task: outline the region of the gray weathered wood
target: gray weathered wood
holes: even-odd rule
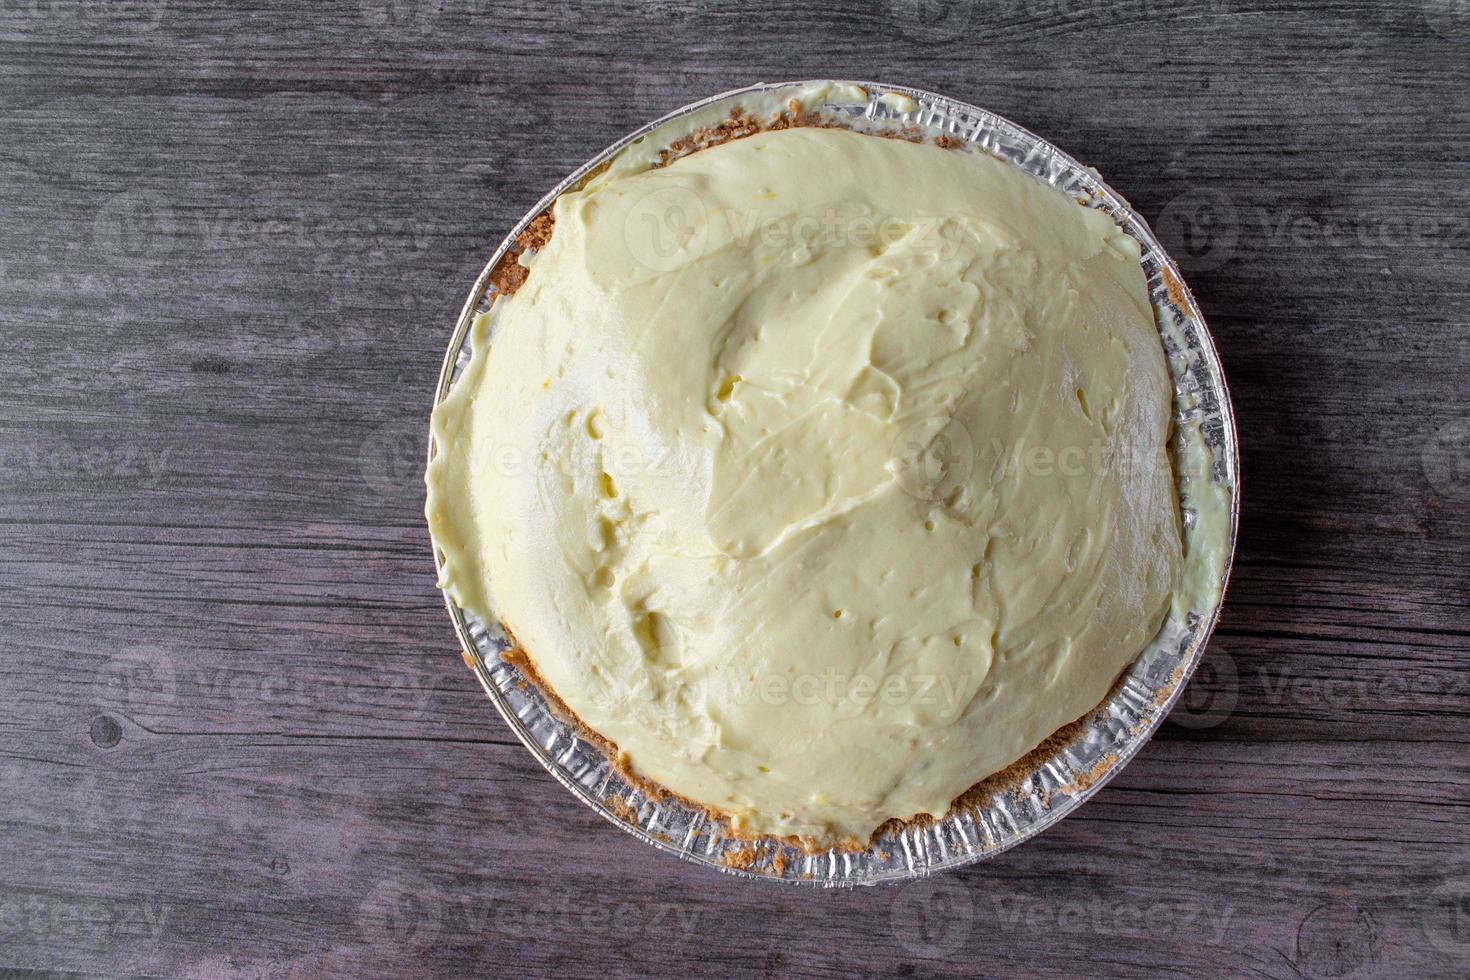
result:
[[[391,0],[253,8],[172,0],[5,0],[0,13],[0,970],[205,977],[523,974],[817,974],[1463,976],[1470,967],[1470,682],[1466,555],[1470,540],[1470,191],[1470,15],[1459,1],[1274,5],[1127,0],[965,5],[555,0],[551,3]],[[418,480],[425,416],[450,321],[482,260],[507,227],[561,175],[627,130],[688,100],[754,80],[822,76],[884,79],[932,88],[1007,114],[1101,169],[1176,249],[1220,343],[1240,417],[1245,464],[1243,536],[1229,605],[1185,724],[1170,723],[1114,783],[1062,825],[993,863],[906,888],[824,895],[736,881],[664,858],[579,807],[513,740],[462,665],[433,583]]]

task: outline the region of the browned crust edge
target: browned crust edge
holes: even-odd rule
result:
[[[1163,277],[1167,295],[1170,301],[1181,309],[1188,309],[1190,305],[1186,288],[1176,275],[1166,266],[1163,271]]]
[[[746,833],[733,828],[728,814],[680,795],[634,771],[629,760],[616,744],[587,726],[540,675],[529,654],[505,628],[511,645],[500,657],[518,668],[545,700],[552,711],[607,757],[619,776],[651,800],[674,801],[688,809],[703,812],[710,821],[724,825],[727,836],[739,844],[718,856],[726,867],[748,871],[760,861],[762,845],[789,845],[810,854],[831,849],[847,852],[867,850],[881,835],[928,826],[962,811],[981,809],[997,797],[1019,789],[1038,768],[1079,738],[1096,712],[1113,698],[1126,681],[1126,667],[1097,706],[1078,719],[1061,727],[1011,765],[982,779],[956,798],[943,818],[922,814],[907,818],[892,818],[879,825],[866,841],[853,838],[826,839]],[[802,111],[794,99],[785,113],[764,123],[736,107],[724,122],[686,135],[659,152],[656,169],[697,151],[758,133],[802,127],[844,128],[840,122]],[[554,232],[554,215],[550,205],[529,223],[498,261],[490,276],[497,297],[513,295],[526,281],[530,271],[519,262],[522,255],[545,246]],[[1101,779],[1118,762],[1118,754],[1111,752],[1061,790],[1071,795],[1084,791]],[[604,807],[629,823],[636,823],[636,814],[628,802],[614,797],[603,802]],[[923,143],[924,135],[914,126],[892,132],[871,135]],[[1185,665],[1181,665],[1153,701],[1160,708],[1180,681]],[[961,149],[965,141],[942,134],[932,141],[943,149]],[[779,850],[771,856],[772,869],[780,876],[788,864]],[[588,173],[572,190],[607,168],[605,164]],[[1043,794],[1043,804],[1049,807],[1052,791]],[[1169,283],[1172,299],[1175,284]]]
[[[511,244],[491,272],[490,280],[497,295],[513,295],[529,277],[529,270],[519,262],[522,255],[542,248],[550,240],[554,227],[554,212],[549,208],[537,215]]]

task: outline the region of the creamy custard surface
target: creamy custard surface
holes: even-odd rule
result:
[[[797,128],[757,134],[700,151],[657,169],[614,167],[554,203],[555,231],[520,288],[475,322],[472,360],[432,420],[439,450],[428,471],[430,528],[443,560],[441,584],[466,611],[505,623],[544,681],[585,725],[614,743],[633,772],[728,817],[741,831],[863,841],[886,819],[945,814],[956,797],[1095,707],[1159,628],[1183,576],[1177,493],[1167,451],[1173,391],[1134,241],[1108,218],[990,156],[836,129]]]

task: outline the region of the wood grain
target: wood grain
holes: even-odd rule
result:
[[[242,7],[221,2],[4,0],[0,16],[0,972],[202,977],[549,975],[1464,976],[1470,968],[1470,602],[1470,191],[1470,17],[1456,0],[1275,5],[1157,0],[877,4],[414,0]],[[1240,416],[1245,486],[1241,548],[1223,625],[1183,710],[1113,784],[1060,826],[994,862],[923,884],[829,895],[740,882],[661,857],[579,806],[515,743],[463,666],[433,584],[419,478],[424,422],[450,320],[489,249],[545,188],[622,133],[686,101],[752,81],[821,76],[883,79],[934,89],[1006,114],[1099,168],[1175,250],[1217,336]]]

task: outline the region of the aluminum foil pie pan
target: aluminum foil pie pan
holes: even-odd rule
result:
[[[979,802],[956,806],[943,819],[913,822],[879,833],[866,848],[806,849],[786,839],[753,839],[735,834],[704,811],[648,793],[621,775],[602,751],[557,714],[519,668],[501,658],[510,645],[499,623],[486,623],[460,609],[446,592],[445,599],[468,663],[507,724],[542,766],[583,802],[617,826],[657,849],[729,874],[825,887],[894,882],[922,877],[993,857],[1037,834],[1073,811],[1127,764],[1167,714],[1194,670],[1218,617],[1234,549],[1238,516],[1238,450],[1234,417],[1217,352],[1200,312],[1171,261],[1142,218],[1094,172],[1047,142],[1002,117],[970,105],[918,89],[864,82],[832,83],[847,94],[813,107],[816,113],[851,129],[901,128],[926,138],[966,142],[1045,181],[1091,207],[1102,209],[1141,244],[1143,267],[1174,384],[1176,443],[1188,432],[1208,456],[1202,471],[1224,507],[1194,508],[1198,479],[1179,477],[1186,555],[1194,538],[1205,533],[1225,542],[1217,598],[1208,606],[1170,617],[1096,710],[1030,757],[1025,772]],[[761,98],[777,104],[822,83],[800,82],[750,86],[690,104],[630,134],[579,167],[536,204],[502,241],[471,288],[448,345],[433,404],[442,402],[468,361],[470,326],[496,297],[491,274],[517,237],[556,197],[637,140],[653,142],[687,131],[691,117],[705,118]],[[1205,527],[1202,513],[1217,526]]]

